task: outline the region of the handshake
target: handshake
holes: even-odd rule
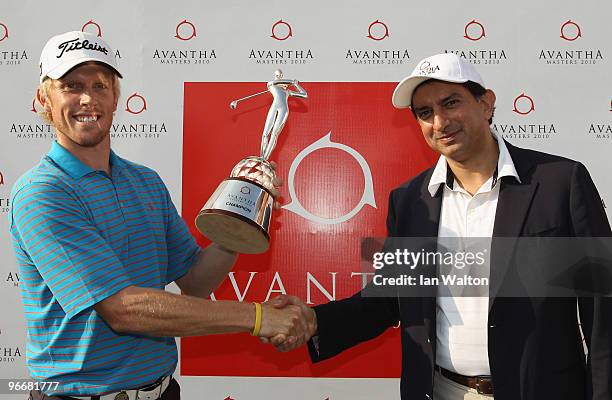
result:
[[[297,297],[293,296],[282,295],[262,304],[261,321],[261,327],[257,335],[262,343],[270,343],[278,350],[284,352],[292,350],[306,343],[317,331],[317,321],[315,312]]]

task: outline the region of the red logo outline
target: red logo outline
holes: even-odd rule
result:
[[[37,114],[38,114],[38,110],[36,109],[35,105],[37,101],[37,99],[35,96],[32,101],[32,106],[31,111]]]
[[[560,29],[561,33],[560,37],[565,40],[568,41],[574,41],[579,38],[582,37],[581,29],[579,25],[575,22],[570,19],[571,20],[569,20],[562,24]],[[567,26],[575,26],[577,30],[577,32],[576,36],[572,38],[568,37],[565,36],[565,32],[564,31]]]
[[[9,37],[9,32],[8,28],[5,24],[0,22],[0,27],[2,27],[4,31],[4,33],[2,37],[0,37],[0,42],[1,42]]]
[[[127,98],[125,111],[126,111],[132,114],[139,114],[146,110],[147,106],[146,99],[141,95],[136,92],[135,91],[132,95]],[[143,104],[141,109],[137,111],[132,110],[130,107],[130,101],[134,98],[139,98],[142,100]]]
[[[279,41],[283,41],[293,36],[292,29],[291,25],[281,19],[280,20],[276,22],[272,25],[271,32],[272,33],[271,37]],[[283,25],[287,26],[288,30],[288,34],[284,37],[280,37],[276,36],[275,30],[278,25]]]
[[[368,28],[368,33],[367,37],[371,39],[376,41],[380,41],[385,39],[390,36],[388,26],[383,22],[377,19],[370,24]],[[381,25],[384,27],[385,31],[384,35],[381,37],[375,37],[372,33],[372,28],[376,25]]]
[[[4,177],[1,171],[0,172],[0,185],[4,185]]]
[[[102,33],[100,25],[91,19],[85,23],[82,27],[81,30],[82,32],[86,32],[85,29],[87,26],[92,25],[96,27],[97,29],[97,35],[98,37],[102,37]]]
[[[179,24],[177,24],[175,32],[176,34],[174,37],[180,40],[185,41],[191,40],[193,38],[197,36],[196,32],[196,28],[194,24],[188,20],[184,19],[183,21],[179,22]],[[179,30],[179,28],[183,25],[188,25],[191,27],[192,31],[191,35],[188,37],[184,37],[180,35]]]
[[[526,115],[530,113],[535,110],[535,104],[533,100],[530,96],[526,96],[524,92],[515,98],[514,103],[514,107],[513,111],[518,114],[521,115]],[[520,111],[517,106],[518,101],[522,98],[525,98],[529,100],[530,104],[530,107],[528,111]]]
[[[474,19],[473,20],[467,23],[464,28],[464,38],[465,38],[472,41],[477,41],[483,38],[484,37],[486,37],[485,28],[482,23]],[[472,25],[476,25],[479,26],[481,31],[480,36],[476,37],[471,37],[468,32],[468,28]]]

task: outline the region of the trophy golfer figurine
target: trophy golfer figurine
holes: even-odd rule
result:
[[[250,156],[240,161],[233,169],[229,178],[221,183],[199,213],[195,222],[197,229],[211,240],[233,251],[253,254],[265,252],[269,247],[270,236],[268,232],[270,224],[273,202],[273,198],[269,190],[273,187],[274,170],[268,160],[275,147],[278,137],[286,122],[289,114],[288,97],[307,98],[307,94],[297,80],[283,79],[282,71],[276,70],[273,80],[267,83],[268,90],[232,101],[229,106],[235,110],[239,102],[266,93],[271,93],[274,99],[268,113],[263,131],[260,156]]]

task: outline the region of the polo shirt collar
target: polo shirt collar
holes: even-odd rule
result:
[[[499,179],[506,176],[514,177],[521,184],[521,180],[505,143],[495,128],[491,127],[491,133],[498,143],[499,151],[498,163],[493,175],[492,186],[493,188]],[[428,190],[431,196],[435,196],[441,184],[445,184],[450,189],[452,189],[455,179],[454,175],[449,167],[445,157],[441,155],[434,169],[428,185]]]
[[[88,166],[83,163],[71,153],[56,141],[53,141],[51,148],[47,155],[53,162],[74,179],[79,179],[86,175],[95,171],[94,169]]]
[[[47,155],[53,162],[74,179],[79,179],[91,173],[97,171],[83,163],[76,157],[56,141],[53,141],[50,150]],[[111,150],[110,153],[110,163],[113,173],[121,171],[125,166],[125,162]]]

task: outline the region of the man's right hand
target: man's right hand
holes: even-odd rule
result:
[[[294,296],[282,295],[268,302],[263,304],[262,329],[260,332],[260,338],[263,343],[271,343],[278,350],[284,352],[292,350],[306,343],[317,331],[317,323],[315,311],[309,307],[300,299]],[[276,332],[269,330],[264,333],[264,324],[266,310],[273,317],[285,318],[284,322],[285,326],[285,331],[279,330]]]

